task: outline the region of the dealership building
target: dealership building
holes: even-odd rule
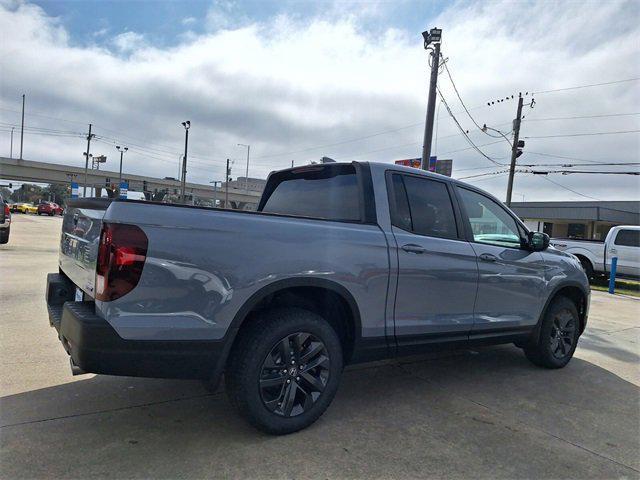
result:
[[[556,202],[513,202],[511,208],[525,223],[529,229],[546,233],[552,237],[603,240],[611,227],[618,225],[640,225],[640,201],[589,201],[581,202],[560,201]]]

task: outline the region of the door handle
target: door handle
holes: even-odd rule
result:
[[[496,262],[498,259],[495,255],[487,253],[482,253],[484,254],[479,255],[480,260],[488,262]]]
[[[419,254],[425,253],[426,249],[418,245],[414,244],[406,244],[401,247],[405,252]]]

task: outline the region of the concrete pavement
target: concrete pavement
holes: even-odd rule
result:
[[[43,295],[46,273],[57,270],[57,246],[61,223],[59,218],[14,215],[10,244],[0,246],[0,475],[5,478],[201,478],[205,477],[240,478],[640,478],[640,301],[594,291],[589,326],[571,363],[564,370],[550,371],[533,367],[516,347],[507,346],[426,356],[347,368],[336,399],[322,418],[309,429],[284,437],[272,437],[256,432],[237,416],[222,393],[210,394],[198,382],[85,375],[72,378],[67,357],[48,323]]]

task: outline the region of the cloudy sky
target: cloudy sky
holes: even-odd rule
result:
[[[150,1],[24,2],[0,0],[0,155],[9,156],[11,126],[20,124],[21,94],[27,94],[24,158],[82,166],[87,123],[93,123],[92,153],[108,155],[107,169],[117,170],[115,144],[130,146],[125,158],[125,172],[176,177],[185,134],[180,122],[191,120],[188,181],[203,182],[223,179],[225,158],[233,159],[232,177],[244,175],[246,150],[236,144],[251,144],[250,176],[264,177],[272,170],[307,163],[326,155],[338,160],[390,161],[420,156],[428,83],[427,55],[422,46],[421,30],[435,26],[443,28],[442,51],[458,91],[470,114],[466,113],[445,70],[439,76],[440,88],[455,117],[487,158],[468,144],[443,104],[439,108],[434,152],[441,158],[453,158],[455,178],[502,171],[509,156],[509,144],[480,132],[470,117],[509,134],[517,100],[487,103],[522,93],[535,100],[535,107],[525,107],[521,135],[526,139],[525,153],[518,159],[521,165],[542,165],[536,170],[563,169],[562,163],[579,164],[574,171],[639,171],[640,153],[640,1],[557,2],[313,1]],[[593,174],[535,176],[523,172],[516,176],[514,200],[640,199],[640,177]],[[467,179],[503,198],[506,190],[506,175],[498,174]],[[596,165],[602,163],[637,163],[633,166]]]

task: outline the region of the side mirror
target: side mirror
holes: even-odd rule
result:
[[[547,234],[539,232],[528,232],[528,244],[529,248],[533,251],[542,251],[548,248],[550,242],[550,238]]]

